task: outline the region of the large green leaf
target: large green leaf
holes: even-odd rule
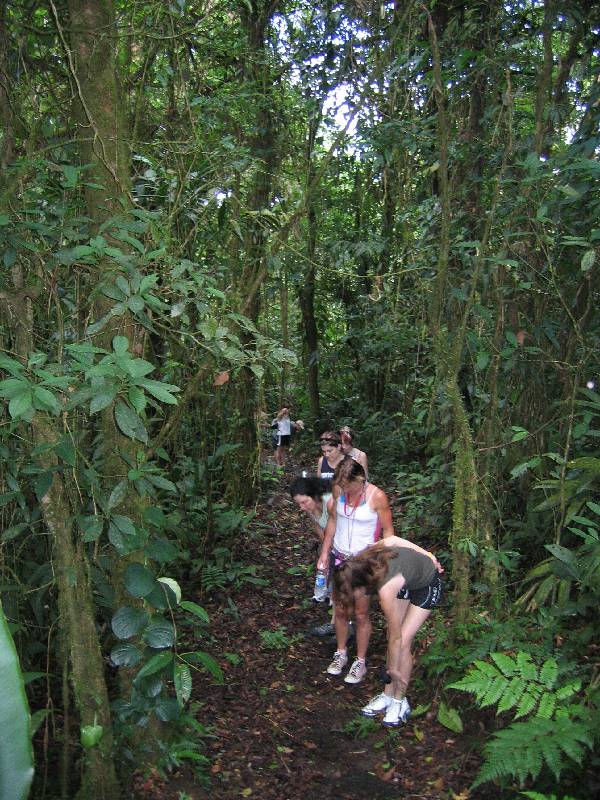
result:
[[[199,605],[191,601],[181,601],[180,607],[193,614],[199,618],[203,622],[207,624],[209,623],[209,616],[205,609]]]
[[[27,412],[32,406],[33,399],[31,390],[29,388],[12,397],[9,403],[9,411],[10,415],[13,419],[21,416]]]
[[[97,541],[102,532],[104,524],[104,518],[93,515],[83,516],[78,518],[79,525],[83,533],[83,541],[88,542]]]
[[[136,684],[140,680],[164,669],[173,661],[173,654],[171,651],[156,654],[142,667],[136,676],[135,680]]]
[[[441,702],[438,711],[437,719],[443,726],[456,733],[462,733],[463,729],[463,724],[459,714],[455,709],[448,707],[445,703]]]
[[[0,602],[0,800],[26,800],[33,776],[33,756],[31,744],[30,718],[23,681],[17,654],[2,607]]]
[[[156,584],[156,580],[151,571],[139,563],[132,563],[127,568],[124,575],[124,583],[127,590],[133,597],[140,598],[145,597],[152,592]]]
[[[179,387],[169,384],[164,384],[159,381],[155,381],[149,379],[137,380],[138,385],[142,387],[160,401],[169,404],[177,404],[178,400],[172,393],[180,391]]]
[[[176,663],[174,669],[174,683],[177,699],[182,708],[190,698],[192,689],[192,678],[190,669],[188,665],[184,663]]]
[[[127,642],[119,642],[112,648],[110,656],[112,663],[116,666],[132,667],[139,663],[142,658],[142,654],[140,650],[131,643]]]
[[[113,616],[111,626],[114,634],[120,639],[128,639],[140,632],[148,623],[149,618],[146,612],[127,606],[118,609]]]
[[[128,481],[123,478],[113,489],[108,500],[108,510],[111,510],[121,504],[127,495],[128,487]]]
[[[218,682],[223,683],[224,681],[224,675],[222,669],[213,657],[205,651],[197,651],[195,652],[182,653],[181,657],[186,663],[197,664],[201,664]]]
[[[148,443],[148,434],[141,419],[136,412],[122,401],[118,400],[115,406],[115,419],[118,426],[124,435],[131,439],[140,441],[144,443]]]
[[[161,649],[171,647],[175,642],[175,632],[172,624],[165,620],[160,620],[149,625],[144,632],[143,637],[144,641],[151,647],[157,649]]]
[[[109,523],[108,536],[110,541],[120,555],[126,555],[142,547],[146,538],[146,532],[142,530],[137,529],[130,518],[120,515],[112,515]]]

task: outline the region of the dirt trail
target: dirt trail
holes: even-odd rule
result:
[[[327,619],[325,606],[311,603],[312,582],[305,574],[290,574],[290,568],[315,563],[315,538],[289,498],[286,478],[272,496],[260,507],[246,539],[244,556],[249,563],[260,565],[260,574],[269,580],[268,587],[245,586],[232,596],[237,612],[223,603],[200,602],[209,610],[215,643],[211,646],[226,674],[224,687],[195,680],[194,698],[203,704],[199,720],[213,728],[215,738],[208,741],[207,755],[212,759],[211,789],[198,788],[183,771],[164,786],[161,797],[177,800],[183,790],[191,800],[231,800],[245,797],[275,800],[390,800],[494,798],[492,786],[480,794],[467,792],[480,763],[473,744],[478,730],[455,735],[437,723],[435,705],[397,730],[386,730],[377,722],[365,722],[358,712],[370,697],[382,690],[377,674],[385,659],[385,632],[381,613],[375,608],[368,674],[363,684],[348,687],[341,678],[330,677],[324,672],[335,648],[334,643],[309,636],[309,628]],[[409,695],[413,708],[433,702],[429,692],[418,680]],[[232,664],[223,654],[237,654],[239,662]],[[275,631],[269,643],[263,635]]]

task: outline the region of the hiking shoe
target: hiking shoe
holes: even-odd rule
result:
[[[385,712],[388,708],[392,700],[392,696],[384,693],[381,693],[372,699],[366,706],[361,709],[361,714],[366,717],[373,717],[380,713]]]
[[[346,651],[336,650],[333,657],[332,661],[328,667],[326,671],[328,674],[335,675],[340,675],[344,667],[348,661],[348,657]]]
[[[353,663],[344,680],[347,684],[357,684],[361,682],[365,676],[367,671],[365,661],[357,658]]]
[[[335,635],[335,628],[333,624],[329,623],[324,623],[314,627],[310,631],[311,635],[318,637],[324,637],[328,636]]]
[[[382,724],[387,727],[397,727],[408,720],[411,710],[407,700],[405,697],[400,700],[392,698],[385,715]]]

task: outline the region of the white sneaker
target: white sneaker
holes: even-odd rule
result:
[[[411,714],[411,710],[406,697],[399,700],[392,698],[385,715],[382,724],[387,727],[397,727],[408,720]]]
[[[333,657],[332,661],[329,665],[326,671],[328,674],[335,675],[340,675],[345,665],[347,664],[348,660],[347,651],[336,650]]]
[[[361,682],[365,676],[367,671],[365,661],[357,658],[353,663],[349,671],[344,680],[347,684],[357,684]]]
[[[361,714],[366,717],[373,717],[380,713],[386,711],[392,700],[392,696],[384,693],[381,693],[372,699],[366,706],[361,709]]]

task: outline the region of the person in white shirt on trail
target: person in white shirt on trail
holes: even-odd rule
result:
[[[276,464],[281,467],[284,466],[287,454],[289,448],[292,431],[296,429],[304,430],[304,424],[301,419],[293,422],[290,417],[290,410],[289,406],[285,405],[278,411],[276,416],[272,422],[272,427],[277,429],[277,434],[276,447],[274,456]]]

